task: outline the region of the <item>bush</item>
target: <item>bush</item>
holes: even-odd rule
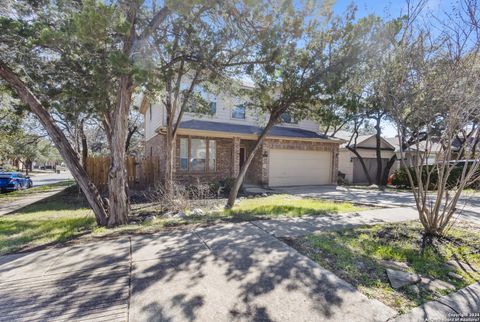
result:
[[[401,168],[396,170],[393,177],[392,184],[398,187],[407,188],[411,188],[410,182],[408,178],[407,172],[405,168]],[[453,168],[447,181],[447,188],[453,188],[459,182],[463,169],[463,165],[460,165],[454,168]],[[438,183],[438,173],[435,169],[430,176],[430,184],[428,188],[429,190],[433,190],[437,189]],[[424,166],[422,170],[422,178],[425,183],[427,176],[427,170],[431,171],[431,170],[434,165],[430,165],[428,166]],[[480,189],[480,182],[477,181],[472,184],[466,187],[469,188],[476,189]],[[416,186],[418,182],[414,173],[414,168],[410,168],[410,171],[413,177],[414,183]]]
[[[227,178],[217,181],[210,182],[208,185],[210,190],[211,194],[216,196],[219,197],[223,195],[224,196],[228,196],[232,189],[236,178],[232,177],[227,177]]]

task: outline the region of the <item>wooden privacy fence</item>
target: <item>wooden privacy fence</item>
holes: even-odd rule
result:
[[[127,170],[129,188],[134,189],[142,189],[151,186],[160,181],[160,162],[159,157],[146,157],[142,158],[130,156],[125,159]],[[95,156],[86,158],[86,170],[90,178],[99,190],[106,190],[108,182],[108,175],[110,164],[110,157]]]

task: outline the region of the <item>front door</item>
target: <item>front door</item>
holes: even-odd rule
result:
[[[240,147],[239,158],[239,169],[242,169],[243,166],[245,161],[246,156],[246,152],[245,147]]]

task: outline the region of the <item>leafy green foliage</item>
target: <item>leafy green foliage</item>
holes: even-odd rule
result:
[[[427,178],[429,172],[430,173],[429,190],[433,190],[437,189],[438,183],[438,171],[434,169],[435,165],[430,165],[422,167],[422,179],[425,183]],[[400,168],[394,172],[394,176],[392,182],[393,185],[406,188],[412,188],[405,168]],[[463,170],[463,166],[464,165],[460,164],[452,169],[448,178],[446,187],[449,189],[453,189],[458,185],[461,180]],[[480,183],[477,181],[475,181],[465,187],[475,189],[480,189]],[[413,168],[410,169],[414,182],[414,186],[418,186],[418,181]],[[467,165],[467,172],[469,168]]]
[[[286,195],[272,195],[274,196],[241,200],[238,204],[231,209],[226,210],[226,214],[234,216],[248,216],[271,217],[281,216],[296,217],[300,217],[306,215],[325,215],[346,212],[351,212],[361,210],[361,208],[345,202],[335,202],[316,199],[303,198]]]
[[[459,270],[456,272],[464,276],[464,280],[451,280],[447,274],[451,269],[447,269],[445,263],[454,257],[475,267],[480,269],[480,257],[478,253],[479,237],[474,228],[467,225],[463,227],[449,231],[443,239],[421,251],[422,226],[416,223],[392,224],[380,225],[313,234],[295,243],[294,246],[307,254],[324,267],[331,270],[369,296],[373,297],[402,312],[444,295],[452,290],[435,291],[419,286],[419,293],[413,292],[407,287],[396,290],[391,288],[385,273],[385,269],[388,264],[384,261],[392,261],[408,263],[410,271],[426,276],[443,280],[453,284],[458,289],[480,280],[480,274],[473,275]]]

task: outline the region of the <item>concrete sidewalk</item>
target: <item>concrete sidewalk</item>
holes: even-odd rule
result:
[[[387,321],[396,317],[397,312],[376,300],[369,299],[347,283],[279,240],[274,235],[307,233],[316,229],[333,229],[336,221],[348,224],[383,222],[410,219],[410,214],[396,210],[324,217],[290,221],[294,231],[287,231],[288,221],[277,221],[277,228],[264,222],[224,224],[187,230],[179,230],[148,235],[140,235],[63,248],[57,248],[31,253],[0,256],[0,321],[73,321],[292,321]]]
[[[26,254],[7,255],[0,258],[0,321],[25,320],[106,320],[125,321],[128,315],[130,321],[250,321],[254,320],[293,321],[384,321],[394,316],[396,312],[378,301],[369,299],[344,281],[257,227],[249,223],[219,225],[188,231],[165,232],[146,236],[134,236],[130,238]]]

